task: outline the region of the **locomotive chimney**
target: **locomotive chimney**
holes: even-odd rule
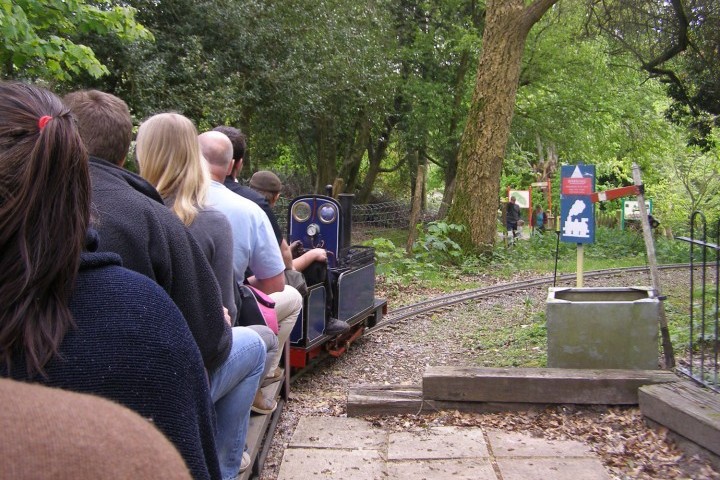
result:
[[[352,210],[354,194],[340,193],[338,197],[342,212],[342,227],[340,243],[341,251],[348,249],[350,247],[352,239]]]

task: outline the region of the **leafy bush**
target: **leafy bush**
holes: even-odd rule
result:
[[[412,250],[414,258],[418,261],[425,263],[458,264],[464,253],[460,245],[451,239],[450,235],[454,233],[459,233],[464,230],[464,226],[437,221],[428,223],[425,227],[421,224],[417,225],[418,231],[418,239],[414,242]]]
[[[386,276],[390,280],[410,280],[436,273],[439,266],[454,265],[460,265],[464,257],[461,247],[448,236],[452,233],[462,231],[463,227],[443,222],[431,222],[424,226],[418,225],[418,239],[414,242],[411,254],[407,255],[404,249],[395,245],[392,241],[382,238],[375,238],[362,244],[374,247],[379,274]]]

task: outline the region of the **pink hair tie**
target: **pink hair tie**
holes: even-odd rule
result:
[[[43,130],[46,125],[53,117],[45,115],[45,116],[40,117],[38,121],[38,126],[41,131]]]

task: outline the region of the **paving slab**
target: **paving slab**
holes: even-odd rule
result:
[[[496,459],[501,475],[502,480],[592,480],[610,480],[611,478],[598,458],[541,458],[527,457],[525,458],[500,458]]]
[[[390,434],[388,442],[388,460],[413,459],[442,459],[480,457],[488,457],[489,453],[482,429],[478,428],[468,428],[452,427],[436,427],[416,432],[402,432]]]
[[[291,447],[358,449],[370,449],[384,447],[387,442],[387,433],[383,430],[374,427],[367,421],[355,418],[337,417],[301,417],[289,445]]]
[[[302,417],[284,453],[279,473],[278,480],[305,480],[311,479],[394,480],[472,480],[611,480],[599,457],[587,446],[574,440],[547,440],[522,433],[476,427],[439,426],[411,432],[390,432],[374,427],[364,419],[340,417]]]
[[[498,480],[489,458],[467,458],[465,459],[423,460],[413,460],[391,461],[387,462],[388,479],[397,480]]]
[[[530,435],[519,432],[509,432],[491,429],[487,429],[486,433],[492,447],[493,455],[497,457],[590,457],[594,457],[595,455],[588,446],[580,442],[572,440],[551,440],[534,437]]]
[[[388,478],[384,459],[378,450],[343,450],[308,448],[287,448],[284,453],[282,462],[278,476],[278,480],[309,480],[326,479],[330,480],[349,479],[378,480]]]

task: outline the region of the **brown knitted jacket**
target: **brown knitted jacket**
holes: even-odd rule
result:
[[[0,477],[18,480],[43,478],[83,480],[98,479],[191,479],[190,474],[177,450],[152,424],[127,408],[98,397],[4,379],[0,379],[0,450]]]

